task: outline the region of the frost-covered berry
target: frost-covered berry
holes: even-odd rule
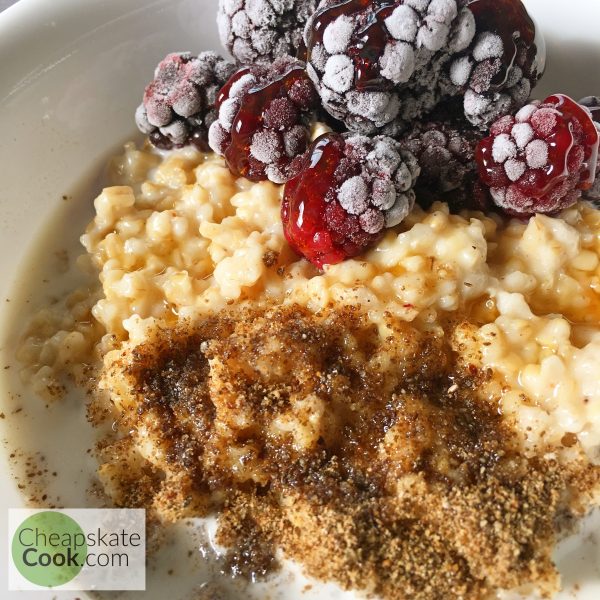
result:
[[[549,97],[542,102],[536,101],[520,109],[515,116],[505,116],[492,125],[489,135],[478,144],[476,155],[481,179],[489,188],[494,202],[508,213],[519,216],[529,216],[535,213],[553,213],[571,206],[582,196],[582,190],[590,190],[595,180],[598,156],[599,135],[589,111],[565,95],[558,94]]]
[[[600,131],[600,97],[592,96],[583,98],[578,103],[587,108],[590,112],[598,130]],[[597,165],[596,174],[596,178],[591,188],[583,192],[583,197],[596,203],[597,205],[600,201],[600,159]]]
[[[524,104],[543,67],[544,45],[520,0],[344,0],[321,0],[305,31],[309,75],[315,84],[327,111],[350,129],[364,133],[382,132],[394,135],[416,119],[421,119],[443,101],[453,97],[464,97],[464,115],[475,125],[485,129],[496,117]]]
[[[257,65],[240,69],[229,80],[219,93],[216,105],[218,117],[209,129],[209,145],[216,153],[225,157],[228,166],[235,175],[245,177],[253,181],[269,180],[281,184],[288,180],[293,173],[294,161],[304,153],[310,141],[310,122],[312,113],[318,104],[318,97],[311,82],[306,75],[304,63],[288,56],[277,59],[271,66]]]
[[[285,236],[292,248],[319,268],[360,254],[380,237],[385,229],[400,224],[413,208],[415,196],[413,189],[420,170],[415,157],[409,152],[401,148],[398,142],[386,136],[368,137],[356,134],[328,133],[318,138],[308,150],[299,174],[285,185],[282,215]]]
[[[475,156],[475,149],[481,138],[481,133],[476,129],[462,122],[449,120],[445,121],[428,120],[424,122],[415,122],[399,139],[402,147],[412,152],[417,159],[422,171],[415,187],[416,199],[421,206],[428,207],[435,201],[446,201],[451,209],[456,211],[464,209],[484,210],[488,204],[488,190],[480,183]]]
[[[302,33],[308,19],[314,11],[318,0],[219,0],[217,23],[221,40],[238,62],[243,64],[270,63],[280,56],[293,55],[302,47]]]
[[[146,87],[142,104],[136,110],[135,118],[137,126],[143,133],[148,135],[151,142],[159,148],[170,149],[191,143],[203,151],[208,150],[208,128],[216,117],[215,102],[218,91],[230,76],[235,66],[212,52],[204,52],[197,56],[186,52],[168,54],[156,68],[153,81]]]
[[[308,71],[321,96],[324,107],[333,116],[342,121],[351,129],[365,134],[379,132],[394,133],[406,121],[420,117],[434,108],[445,94],[439,84],[451,45],[454,52],[466,49],[471,41],[473,34],[464,18],[465,10],[460,10],[456,0],[398,0],[390,2],[374,2],[370,0],[322,0],[306,28],[305,39],[308,55]]]
[[[515,112],[528,101],[531,91],[543,74],[546,56],[543,36],[529,15],[521,0],[475,0],[468,3],[468,9],[472,15],[475,32],[474,38],[468,49],[452,59],[447,70],[452,84],[464,94],[464,110],[466,118],[474,125],[485,129],[495,120],[504,115]]]

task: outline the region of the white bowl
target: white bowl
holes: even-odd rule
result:
[[[25,419],[10,415],[10,405],[32,406],[39,401],[31,396],[11,400],[16,388],[14,356],[15,327],[30,310],[22,293],[24,277],[41,277],[36,271],[23,272],[31,245],[57,213],[74,241],[92,209],[91,203],[104,162],[126,140],[138,137],[132,115],[156,64],[168,51],[219,49],[215,21],[216,0],[23,0],[0,15],[0,408],[8,417],[0,422],[2,438],[26,448],[44,451],[62,466],[57,482],[65,505],[75,506],[83,501],[85,484],[91,465],[83,459],[87,442],[67,425],[62,429],[46,428],[43,412],[32,417],[36,427],[25,424]],[[576,97],[600,93],[600,3],[596,0],[525,0],[526,5],[545,34],[548,48],[548,71],[535,95],[541,98],[552,92],[564,92]],[[578,600],[594,600],[600,597],[600,545],[593,543],[600,519],[587,519],[585,533],[565,542],[557,558],[568,588],[579,583]],[[6,536],[6,509],[25,503],[12,478],[5,451],[0,476],[0,536]],[[26,593],[8,593],[2,587],[6,581],[6,542],[0,540],[0,598],[25,600]],[[172,578],[166,587],[149,590],[143,597],[152,598],[177,597],[179,592]],[[58,410],[77,411],[77,406],[67,403]],[[30,304],[43,303],[43,293]],[[30,597],[38,599],[45,596],[37,592]],[[320,596],[332,597],[331,589]],[[569,591],[562,598],[574,598]]]

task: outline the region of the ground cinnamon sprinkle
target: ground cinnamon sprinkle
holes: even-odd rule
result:
[[[219,541],[230,548],[227,565],[236,574],[261,577],[276,567],[275,548],[303,564],[310,574],[385,597],[418,600],[482,599],[491,592],[532,583],[548,593],[557,587],[557,575],[551,559],[559,519],[581,508],[582,498],[598,485],[598,470],[585,462],[565,466],[548,456],[525,457],[511,424],[499,413],[496,400],[485,393],[491,373],[482,373],[452,349],[452,334],[459,321],[444,331],[424,332],[391,316],[376,326],[355,308],[328,310],[315,315],[297,306],[223,314],[173,329],[156,329],[145,344],[123,350],[106,368],[103,383],[119,412],[120,442],[104,444],[101,475],[115,502],[145,507],[166,519],[204,515],[216,509],[220,514]],[[144,459],[135,449],[144,447]]]

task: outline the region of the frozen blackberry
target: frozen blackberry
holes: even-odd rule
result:
[[[234,70],[234,65],[212,52],[204,52],[197,56],[187,52],[168,54],[156,68],[153,81],[146,87],[142,104],[136,110],[135,119],[138,127],[156,147],[167,149],[192,144],[202,151],[208,151],[208,128],[216,117],[215,102],[218,91]]]
[[[307,25],[305,36],[309,74],[315,83],[326,109],[351,129],[364,133],[382,132],[395,134],[409,123],[431,112],[441,101],[454,96],[465,96],[464,113],[473,124],[483,128],[503,111],[507,112],[526,101],[532,84],[541,71],[543,45],[529,36],[535,29],[520,0],[336,0],[322,0]],[[511,11],[505,20],[504,10],[498,10],[498,4]]]
[[[345,123],[348,128],[366,134],[381,132],[393,134],[400,128],[402,122],[419,117],[433,109],[442,97],[439,82],[447,52],[451,30],[459,29],[462,22],[455,0],[398,0],[391,2],[375,2],[371,0],[322,0],[315,13],[309,20],[305,33],[307,51],[308,71],[320,94],[324,106],[331,115]],[[465,49],[471,41],[472,33],[467,30],[455,43],[457,51]]]
[[[461,122],[443,121],[415,122],[399,140],[402,146],[414,154],[421,168],[421,173],[415,188],[417,202],[426,209],[435,201],[446,201],[452,210],[457,211],[464,209],[483,210],[488,206],[488,190],[480,183],[475,155],[475,150],[482,134],[476,129]]]
[[[392,138],[381,136],[370,138],[361,135],[328,133],[315,140],[306,154],[299,173],[285,185],[282,218],[285,236],[292,248],[319,268],[358,255],[379,238],[385,229],[399,224],[409,213],[414,205],[415,195],[413,189],[420,170],[415,157]]]
[[[243,64],[270,63],[280,56],[293,55],[302,47],[302,33],[308,19],[315,9],[318,0],[219,0],[217,22],[221,40],[238,62]]]
[[[529,15],[521,0],[472,0],[466,5],[473,16],[475,36],[468,49],[462,52],[450,62],[448,73],[451,83],[464,94],[464,114],[473,125],[485,129],[495,120],[504,115],[515,112],[526,103],[532,90],[544,71],[546,54],[543,36]]]
[[[565,95],[558,94],[525,106],[514,116],[505,116],[492,125],[489,137],[485,138],[477,145],[476,156],[482,181],[490,188],[492,198],[496,204],[510,214],[525,217],[538,213],[553,213],[569,207],[581,197],[583,191],[591,189],[595,179],[598,156],[599,134],[588,110]]]
[[[590,112],[598,130],[600,131],[600,97],[590,96],[579,101],[579,104],[588,108]],[[596,178],[591,188],[583,192],[583,196],[585,199],[593,201],[597,206],[600,201],[600,159],[597,165],[596,174]]]
[[[277,59],[271,66],[257,65],[240,69],[229,80],[220,92],[216,104],[219,116],[209,129],[209,144],[217,154],[224,156],[232,173],[256,181],[268,179],[276,183],[283,183],[290,178],[297,160],[305,151],[310,141],[310,124],[312,112],[318,106],[318,96],[306,74],[304,63],[288,56]]]

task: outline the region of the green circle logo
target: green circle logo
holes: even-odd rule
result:
[[[24,520],[17,529],[12,540],[12,559],[20,574],[34,584],[46,587],[56,587],[71,581],[81,570],[87,557],[87,547],[85,534],[77,522],[63,513],[51,511],[44,511],[35,514]]]

